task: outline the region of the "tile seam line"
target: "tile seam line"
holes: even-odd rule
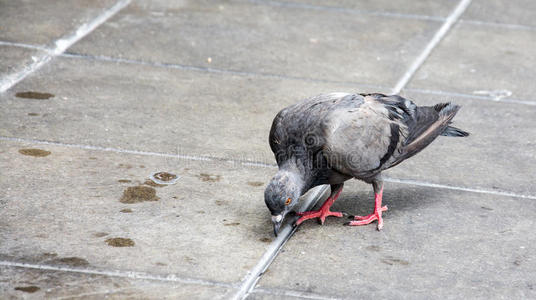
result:
[[[199,279],[180,277],[173,274],[163,275],[156,275],[143,272],[133,271],[126,271],[90,269],[77,268],[36,264],[0,260],[0,266],[11,267],[25,268],[42,270],[66,272],[86,274],[107,276],[112,277],[118,277],[142,280],[151,280],[158,281],[175,282],[208,286],[217,286],[231,288],[235,286],[229,283],[217,282]]]
[[[455,8],[425,47],[419,55],[413,62],[407,70],[396,84],[392,91],[393,94],[398,94],[406,86],[417,71],[422,65],[426,60],[434,49],[448,33],[452,27],[460,18],[470,4],[472,0],[461,0]]]
[[[67,49],[101,25],[116,14],[125,7],[131,3],[131,0],[119,0],[112,6],[106,9],[94,19],[81,25],[73,32],[71,32],[54,42],[55,46],[54,48],[50,49],[43,54],[36,58],[34,62],[28,66],[24,66],[14,72],[3,77],[0,81],[0,94],[11,88],[31,74],[38,70],[50,61],[55,57],[64,53]]]
[[[169,63],[149,62],[145,61],[111,57],[107,56],[101,56],[87,55],[70,52],[65,52],[59,56],[62,57],[102,61],[129,64],[133,64],[149,66],[159,68],[164,68],[185,70],[221,74],[231,74],[245,76],[255,76],[273,78],[297,80],[312,82],[317,82],[343,84],[355,85],[362,88],[388,89],[387,87],[364,83],[349,82],[345,81],[327,80],[302,77],[295,77],[277,74],[260,73],[243,71],[237,71],[202,67]],[[404,91],[411,92],[415,92],[421,94],[431,94],[435,95],[467,98],[493,102],[527,105],[536,105],[536,101],[506,97],[499,100],[496,100],[490,97],[468,94],[438,90],[430,90],[418,88],[405,88]],[[50,51],[46,48],[28,44],[15,43],[0,41],[0,45],[4,45],[44,51]]]
[[[258,161],[237,160],[228,158],[207,156],[186,155],[134,150],[127,150],[118,148],[76,144],[71,144],[53,141],[40,140],[14,137],[0,136],[0,141],[20,142],[50,145],[64,147],[107,152],[160,157],[193,160],[200,161],[223,162],[229,162],[247,166],[267,168],[277,168],[277,165]],[[478,193],[529,199],[536,199],[536,195],[530,195],[520,194],[513,192],[501,190],[490,190],[474,188],[463,187],[408,179],[401,179],[384,176],[385,181],[390,182],[428,187],[455,190]]]
[[[139,65],[162,68],[195,71],[220,74],[229,74],[243,76],[252,76],[272,78],[296,80],[310,82],[330,83],[341,84],[355,85],[359,87],[367,88],[382,89],[387,90],[388,86],[381,86],[368,83],[363,83],[314,78],[286,75],[271,73],[264,73],[252,71],[243,71],[199,66],[174,63],[169,63],[146,61],[134,59],[110,57],[111,56],[82,54],[73,52],[66,52],[61,55],[61,57],[80,59],[92,60],[118,63]]]
[[[297,216],[287,221],[286,225],[281,229],[278,236],[271,242],[263,255],[256,264],[243,279],[237,291],[230,299],[235,300],[242,300],[247,298],[249,294],[253,291],[255,287],[268,268],[278,255],[285,244],[291,238],[298,228],[300,226],[293,226],[293,223],[297,220]],[[310,195],[307,196],[300,207],[299,211],[305,211],[309,210],[316,205],[316,204],[325,194],[329,187],[328,185],[323,185],[314,188]]]

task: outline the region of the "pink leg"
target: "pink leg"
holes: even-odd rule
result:
[[[377,229],[380,230],[383,228],[382,212],[388,210],[387,206],[382,206],[382,200],[383,188],[378,192],[380,193],[375,193],[375,204],[374,211],[372,214],[365,216],[355,216],[353,221],[346,224],[352,226],[356,226],[365,225],[377,220],[378,222]]]
[[[342,217],[343,216],[342,212],[330,212],[330,208],[335,201],[338,197],[342,190],[342,185],[338,191],[337,191],[335,195],[330,195],[330,197],[326,200],[318,211],[310,211],[297,213],[297,215],[302,216],[296,221],[295,226],[299,225],[306,220],[315,218],[319,218],[320,223],[323,224],[325,220],[328,216]]]

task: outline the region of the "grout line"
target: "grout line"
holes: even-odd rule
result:
[[[424,94],[429,94],[442,96],[459,97],[474,99],[483,100],[493,102],[500,102],[517,104],[530,105],[536,105],[536,101],[532,100],[525,100],[509,98],[502,98],[499,100],[495,100],[493,97],[475,95],[459,93],[455,92],[448,92],[435,90],[431,90],[414,88],[407,88],[403,90],[407,92],[412,92]]]
[[[50,49],[44,46],[33,45],[31,44],[27,44],[15,42],[4,41],[0,41],[0,46],[7,46],[24,48],[29,49],[38,50],[48,52],[52,51]]]
[[[241,160],[210,156],[205,156],[185,155],[156,152],[133,150],[127,150],[118,148],[76,144],[71,144],[51,141],[12,137],[0,136],[0,140],[16,142],[31,143],[57,146],[90,150],[119,153],[169,158],[173,158],[200,161],[211,161],[230,162],[246,166],[268,168],[277,168],[277,165],[265,162]],[[520,194],[508,191],[479,189],[440,184],[408,179],[401,179],[384,177],[384,180],[388,182],[437,188],[470,192],[505,196],[530,199],[536,199],[536,196]]]
[[[245,299],[252,291],[261,277],[277,256],[282,248],[295,232],[299,226],[294,226],[293,223],[297,220],[297,216],[288,220],[286,225],[281,230],[277,237],[268,247],[264,254],[255,266],[251,269],[243,280],[238,291],[231,299],[238,300]],[[306,211],[311,209],[325,193],[328,189],[328,185],[324,185],[315,188],[310,192],[311,194],[307,196],[300,208],[299,211]]]
[[[489,190],[473,188],[461,187],[454,186],[434,183],[424,182],[416,180],[408,179],[401,179],[386,177],[384,177],[384,181],[388,182],[413,185],[435,188],[454,190],[469,192],[485,194],[489,194],[503,196],[514,197],[519,198],[532,199],[536,200],[536,196],[530,195],[519,194],[507,191],[499,190]]]
[[[64,57],[102,61],[129,64],[142,65],[154,67],[194,71],[199,71],[220,74],[228,74],[244,76],[256,76],[280,79],[300,80],[310,82],[330,83],[352,85],[356,85],[365,88],[372,88],[382,90],[388,89],[386,87],[370,84],[345,81],[330,80],[296,76],[284,75],[269,73],[265,73],[249,71],[242,71],[205,67],[172,63],[166,63],[145,61],[132,59],[118,58],[100,55],[91,55],[67,52],[62,55]]]
[[[63,53],[67,49],[75,43],[90,33],[96,28],[113,16],[118,12],[129,4],[132,0],[120,0],[113,6],[105,11],[91,22],[82,24],[76,31],[55,41],[55,47],[35,58],[34,62],[30,65],[24,66],[15,72],[8,75],[0,81],[0,93],[3,93],[31,74],[39,69],[53,58]]]
[[[55,266],[6,261],[0,261],[0,266],[15,267],[35,269],[41,270],[58,271],[77,273],[108,276],[113,277],[121,277],[133,279],[163,281],[184,283],[187,284],[195,284],[207,286],[233,287],[231,284],[198,279],[178,277],[174,274],[162,275],[155,275],[142,272],[128,271],[113,271],[107,270],[87,269]]]
[[[475,20],[469,20],[463,19],[459,21],[465,24],[483,26],[487,26],[501,28],[512,29],[517,30],[521,30],[536,31],[536,27],[534,26],[517,24],[505,23],[499,23],[483,21]]]
[[[252,291],[258,293],[281,297],[284,296],[306,299],[330,300],[343,299],[337,297],[307,292],[303,291],[289,290],[282,290],[266,288],[256,288]]]
[[[449,16],[420,54],[415,60],[410,67],[402,77],[397,83],[393,89],[392,94],[398,94],[407,84],[428,57],[434,49],[445,36],[451,28],[458,20],[470,4],[472,0],[461,0],[454,10]]]
[[[247,76],[258,76],[282,79],[286,79],[301,80],[311,82],[316,82],[342,84],[355,85],[365,88],[371,88],[383,90],[388,88],[369,84],[358,84],[350,82],[331,80],[326,80],[301,77],[295,77],[283,75],[264,73],[237,71],[202,67],[176,64],[166,63],[150,62],[120,58],[116,58],[105,56],[96,56],[65,52],[61,57],[84,59],[119,63],[145,65],[154,67],[175,69],[205,72],[223,74],[229,74]],[[503,98],[496,100],[492,97],[452,92],[414,88],[405,88],[404,91],[426,94],[467,98],[495,102],[499,102],[528,105],[536,105],[536,101],[532,100],[509,98]],[[0,41],[0,45],[4,45],[38,50],[47,51],[51,51],[47,48],[33,45]]]
[[[349,8],[333,6],[315,5],[310,4],[280,1],[256,0],[249,0],[249,2],[262,5],[266,5],[278,7],[291,8],[308,9],[312,10],[333,12],[349,14],[354,14],[376,16],[388,17],[392,17],[406,19],[411,19],[442,22],[446,19],[442,17],[423,15],[408,14],[384,11],[378,11],[364,10]]]

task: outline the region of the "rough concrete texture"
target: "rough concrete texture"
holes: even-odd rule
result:
[[[228,163],[170,159],[95,152],[47,145],[42,146],[3,142],[0,166],[4,170],[15,164],[17,168],[1,179],[0,189],[4,191],[2,209],[0,256],[5,259],[35,263],[104,269],[142,271],[149,270],[153,273],[231,283],[239,281],[262,255],[271,239],[270,221],[262,199],[263,185],[274,171],[269,168],[252,168]],[[157,201],[144,201],[142,193],[138,203],[126,204],[120,201],[126,189],[142,185],[156,191]],[[177,184],[161,187],[144,184],[149,174],[164,170],[181,176]],[[39,147],[52,153],[45,157],[22,155],[18,150]],[[126,238],[132,241],[124,247],[110,239]],[[43,253],[55,253],[53,257],[42,259]]]
[[[89,1],[85,0],[65,1],[44,0],[36,1],[20,1],[0,0],[0,40],[4,41],[25,43],[43,46],[54,47],[55,41],[66,35],[74,32],[82,25],[97,17],[100,13],[113,5],[117,1],[111,0],[105,0]]]
[[[313,221],[307,221],[286,245],[284,250],[259,283],[260,288],[291,287],[296,290],[351,299],[376,297],[393,299],[408,298],[527,298],[535,297],[536,277],[532,271],[536,266],[532,220],[536,217],[536,207],[534,202],[521,199],[442,190],[393,184],[387,184],[384,193],[384,203],[390,208],[384,215],[384,230],[378,233],[375,225],[363,227],[342,226],[343,220],[331,218],[322,226]],[[333,207],[333,211],[340,210],[362,215],[369,214],[374,205],[370,186],[350,181]]]
[[[434,51],[430,57],[416,74],[409,87],[414,88],[451,91],[481,96],[490,96],[500,100],[502,95],[506,98],[534,100],[534,95],[536,88],[533,84],[534,65],[536,64],[536,57],[533,50],[536,46],[536,30],[531,30],[477,25],[468,23],[459,23],[453,30]]]
[[[268,211],[263,200],[263,189],[275,170],[266,137],[273,117],[282,107],[321,92],[390,92],[460,1],[348,1],[300,0],[270,1],[250,0],[204,1],[135,0],[37,71],[29,73],[0,97],[0,298],[151,299],[229,299],[236,295],[274,240]],[[351,299],[536,298],[534,235],[536,142],[534,114],[534,21],[531,17],[532,1],[474,1],[401,91],[421,106],[450,101],[463,105],[454,123],[473,134],[466,139],[441,137],[415,157],[386,172],[384,230],[378,233],[376,226],[344,227],[346,220],[329,218],[323,227],[313,220],[303,224],[276,256],[246,299]],[[33,60],[40,47],[54,47],[58,39],[76,32],[119,1],[0,1],[0,81]],[[374,208],[371,186],[351,180],[332,209],[366,215]],[[147,180],[151,173],[165,171],[181,176],[175,185],[159,186]]]
[[[181,7],[158,10],[146,10],[135,2],[69,51],[89,55],[102,55],[146,61],[188,65],[208,68],[227,69],[237,71],[276,74],[325,80],[349,81],[359,84],[392,86],[441,24],[431,21],[395,18],[383,18],[381,22],[376,22],[377,16],[363,15],[358,17],[330,11],[263,5],[256,2],[241,2],[185,1]],[[133,43],[140,35],[144,36],[144,42]]]
[[[509,24],[515,27],[519,25],[524,26],[536,26],[536,22],[533,13],[536,9],[536,2],[529,0],[516,0],[512,1],[504,0],[474,0],[471,5],[462,18],[464,20]]]
[[[192,284],[182,282],[146,280],[98,275],[92,275],[81,273],[56,271],[52,272],[43,270],[12,267],[0,268],[0,292],[3,299],[108,299],[178,299],[226,299],[222,296],[232,291],[230,287]]]
[[[189,70],[180,70],[134,64],[119,63],[110,68],[110,63],[77,58],[60,58],[33,75],[1,97],[11,110],[0,111],[0,133],[6,136],[48,140],[66,143],[188,155],[192,154],[238,160],[258,161],[269,164],[275,163],[267,142],[267,137],[272,119],[279,109],[305,97],[327,90],[351,92],[371,91],[340,84],[323,84],[315,82],[247,75],[228,75]],[[536,179],[532,166],[536,164],[536,157],[533,149],[536,144],[536,135],[532,129],[536,124],[532,117],[536,112],[536,106],[528,106],[520,110],[518,104],[488,102],[483,104],[481,100],[432,96],[415,93],[405,93],[419,105],[428,105],[448,101],[463,105],[454,123],[473,134],[465,139],[439,137],[428,149],[385,174],[394,177],[493,190],[502,190],[535,195],[536,189],[532,184]],[[15,94],[26,91],[48,92],[56,96],[48,100],[19,99]],[[40,116],[28,116],[32,112],[41,112]],[[258,121],[252,123],[250,117]]]

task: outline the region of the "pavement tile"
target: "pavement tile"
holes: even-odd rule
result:
[[[476,298],[535,298],[536,276],[533,271],[536,266],[532,220],[536,217],[536,202],[523,199],[394,184],[387,184],[384,193],[384,203],[390,208],[384,215],[384,230],[378,233],[375,223],[364,227],[342,226],[343,220],[329,217],[324,227],[313,221],[304,223],[283,250],[259,282],[259,288],[277,289],[282,288],[352,299],[374,297],[404,299],[437,298],[443,299]],[[354,181],[346,184],[340,199],[335,202],[332,211],[345,211],[358,214],[369,214],[373,207],[373,199],[370,185]]]
[[[0,246],[0,260],[98,269],[136,271],[229,283],[239,282],[261,257],[272,238],[271,222],[262,197],[264,184],[273,173],[273,169],[246,167],[225,162],[192,161],[84,150],[48,145],[36,145],[5,141],[0,143],[0,169],[11,171],[0,178]],[[149,191],[138,189],[137,196],[148,201],[130,204],[119,202],[130,188],[142,185],[151,174],[158,171],[173,172],[181,177],[175,185],[156,187],[144,185],[144,189],[155,189],[157,202]],[[20,154],[21,149],[34,149],[49,151],[48,155],[40,157]],[[116,238],[130,239],[134,244],[124,243]],[[34,154],[38,152],[25,150],[21,152]]]
[[[202,286],[194,284],[148,280],[144,280],[69,272],[7,267],[0,267],[0,293],[3,299],[101,299],[191,299],[225,299],[224,295],[228,294],[233,289],[219,286]]]
[[[507,0],[473,0],[467,11],[466,11],[462,17],[463,20],[473,20],[489,22],[523,25],[536,27],[536,21],[534,17],[534,11],[536,11],[536,2],[529,0],[515,0],[511,1]]]
[[[65,1],[43,0],[20,1],[0,0],[0,40],[4,41],[24,43],[45,46],[54,46],[55,40],[59,39],[63,36],[72,32],[76,31],[78,27],[90,21],[96,17],[105,9],[112,6],[116,1],[112,0],[101,0],[91,1],[83,0]]]
[[[37,50],[28,49],[17,47],[8,46],[0,45],[0,51],[2,58],[0,61],[0,80],[5,76],[10,74],[16,71],[19,67],[33,63],[32,56],[38,56],[41,52]]]
[[[497,95],[508,95],[501,90],[511,91],[511,98],[533,100],[536,88],[532,83],[536,74],[533,67],[536,63],[536,58],[534,50],[536,46],[536,31],[484,26],[465,23],[459,23],[445,38],[432,53],[428,59],[415,75],[408,87],[480,95],[488,95],[495,90]]]
[[[359,1],[347,0],[297,0],[275,1],[251,0],[258,4],[265,2],[268,4],[277,5],[294,4],[303,5],[303,7],[312,6],[311,9],[320,9],[323,7],[327,9],[340,9],[340,12],[345,12],[345,9],[350,9],[362,12],[375,13],[380,13],[403,14],[408,16],[418,16],[423,17],[427,16],[437,18],[445,18],[457,4],[457,0],[437,1],[426,1],[421,0],[417,1],[406,1],[372,0]]]
[[[410,19],[383,18],[378,22],[378,16],[344,14],[288,7],[281,7],[244,2],[217,3],[210,1],[184,1],[182,6],[154,10],[146,9],[145,2],[133,3],[71,48],[70,52],[92,55],[101,55],[155,62],[181,64],[247,72],[255,72],[326,80],[349,81],[358,83],[392,87],[440,26],[439,22]]]
[[[141,65],[123,64],[66,58],[61,58],[48,65],[0,97],[7,109],[0,111],[0,135],[14,137],[49,140],[77,144],[189,155],[205,155],[239,160],[243,159],[275,163],[266,140],[272,119],[280,109],[303,98],[322,92],[345,91],[349,92],[368,91],[355,87],[324,83],[257,76],[243,76],[160,68]],[[454,138],[440,137],[422,153],[385,173],[389,176],[476,188],[495,189],[536,195],[533,183],[536,179],[532,167],[536,162],[536,135],[533,130],[536,107],[505,103],[488,102],[463,98],[446,98],[413,93],[405,93],[420,105],[429,105],[450,100],[463,106],[455,120],[455,125],[472,133],[469,138]],[[48,92],[57,96],[46,101],[16,98],[13,94],[26,91]]]

